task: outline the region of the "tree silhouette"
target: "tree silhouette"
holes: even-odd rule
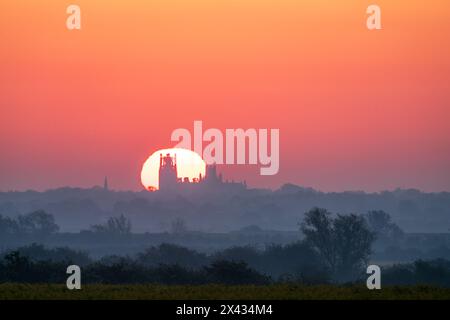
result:
[[[19,232],[27,234],[40,235],[48,235],[56,232],[59,230],[59,226],[55,222],[53,215],[49,214],[42,210],[38,210],[25,215],[19,215],[17,219],[18,228]]]
[[[100,233],[116,235],[127,235],[131,234],[131,227],[132,229],[131,221],[122,214],[118,217],[110,217],[106,223],[102,225],[95,225],[91,226],[91,230],[96,233]]]
[[[301,225],[301,230],[305,236],[305,240],[319,255],[323,260],[335,279],[342,281],[348,281],[353,279],[361,274],[366,264],[371,253],[371,247],[374,240],[374,235],[368,228],[364,218],[362,216],[353,214],[347,215],[339,215],[335,218],[331,218],[331,213],[324,209],[318,208],[314,208],[305,214],[305,218]]]
[[[333,219],[330,217],[331,213],[326,210],[321,208],[314,208],[305,213],[304,221],[301,224],[301,230],[305,236],[305,240],[312,248],[316,250],[319,255],[323,260],[325,264],[330,270],[335,271],[337,262],[335,237],[333,227]]]
[[[17,221],[9,217],[3,217],[1,214],[0,217],[0,237],[4,235],[7,235],[17,233],[19,226],[18,227]]]
[[[171,232],[174,234],[183,234],[187,232],[188,231],[186,223],[184,219],[180,218],[177,218],[172,222],[171,227]]]
[[[364,270],[362,269],[367,265],[371,252],[371,247],[375,238],[373,233],[368,228],[364,219],[361,215],[349,214],[351,215],[339,215],[333,222],[336,245],[336,254],[338,259],[337,274],[338,272],[337,278],[341,280],[347,280],[352,279],[353,276],[358,276],[362,274]]]
[[[403,230],[396,224],[391,221],[391,216],[387,213],[381,210],[374,210],[368,212],[365,216],[368,226],[371,231],[375,233],[378,238],[385,238],[395,240],[401,238],[404,234]]]

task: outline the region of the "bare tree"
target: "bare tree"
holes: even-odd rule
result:
[[[95,225],[91,226],[92,231],[96,232],[97,233],[103,233],[121,235],[127,235],[131,233],[131,229],[132,227],[130,219],[126,218],[123,214],[118,217],[110,217],[106,223],[107,224],[99,225]]]
[[[186,223],[184,219],[177,217],[171,224],[171,232],[174,234],[183,234],[187,232],[188,231]]]

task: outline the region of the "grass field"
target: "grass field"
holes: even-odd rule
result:
[[[0,284],[0,300],[11,299],[27,300],[32,299],[100,299],[104,300],[115,299],[151,300],[156,299],[160,300],[203,299],[207,300],[224,299],[238,299],[249,300],[253,299],[298,300],[319,299],[317,300],[332,299],[345,300],[388,299],[410,300],[414,299],[426,300],[431,299],[450,300],[450,288],[440,288],[427,286],[395,287],[386,287],[379,290],[369,290],[362,286],[331,286],[272,285],[262,286],[236,286],[214,285],[188,286],[144,285],[84,285],[81,290],[70,291],[63,285],[37,284],[7,284]]]

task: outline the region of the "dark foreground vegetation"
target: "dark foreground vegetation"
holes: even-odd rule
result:
[[[9,299],[23,300],[80,299],[86,300],[99,299],[103,300],[118,299],[148,300],[152,299],[159,300],[216,300],[220,299],[235,300],[337,300],[450,300],[450,289],[426,286],[409,286],[403,287],[391,286],[385,287],[380,290],[368,290],[363,286],[335,286],[331,285],[309,286],[290,284],[277,284],[261,286],[247,285],[231,286],[214,284],[194,286],[179,285],[173,286],[148,284],[144,285],[115,285],[93,284],[83,286],[81,290],[68,290],[64,285],[32,284],[0,284],[0,300]]]
[[[366,271],[376,241],[395,241],[403,236],[403,232],[390,221],[390,216],[381,211],[374,211],[364,215],[334,215],[324,209],[314,208],[304,214],[304,219],[299,223],[302,239],[288,244],[267,244],[263,247],[245,246],[234,246],[207,254],[190,248],[167,243],[149,247],[141,252],[127,255],[107,255],[95,260],[85,252],[64,247],[49,248],[39,244],[27,245],[12,249],[4,249],[0,254],[0,295],[4,298],[151,298],[166,299],[191,298],[314,299],[332,298],[359,299],[383,299],[396,298],[407,299],[450,298],[450,261],[442,258],[382,266],[381,281],[383,290],[374,292],[367,289],[365,285],[367,277]],[[41,211],[3,223],[16,233],[44,235],[58,230],[50,216]],[[132,226],[124,216],[108,220],[106,224],[93,227],[94,233],[127,241]],[[70,293],[65,287],[68,266],[74,264],[81,267],[81,280],[83,291]],[[176,225],[178,234],[184,232],[180,222]]]
[[[82,268],[82,284],[151,284],[174,285],[204,285],[209,284],[246,285],[298,284],[307,286],[332,284],[337,285],[364,285],[367,275],[363,272],[359,273],[350,281],[343,281],[334,275],[313,251],[304,243],[295,243],[287,246],[272,246],[263,251],[248,247],[237,247],[207,255],[182,247],[166,244],[151,248],[134,257],[107,256],[99,260],[91,260],[86,254],[66,248],[47,249],[39,245],[34,245],[3,253],[0,260],[0,283],[42,283],[65,284],[67,278],[66,267],[72,264],[77,264]],[[450,288],[450,261],[441,259],[426,261],[419,260],[413,263],[395,265],[382,268],[382,286],[403,285],[430,285]]]

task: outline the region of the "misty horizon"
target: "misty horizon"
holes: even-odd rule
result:
[[[450,189],[442,190],[433,190],[423,189],[416,187],[400,186],[387,189],[368,190],[358,189],[325,189],[289,182],[285,182],[276,187],[266,187],[262,186],[260,187],[247,184],[248,189],[261,189],[273,191],[277,191],[286,185],[292,185],[307,189],[311,189],[318,192],[325,193],[344,193],[348,192],[353,193],[358,193],[362,192],[367,194],[389,192],[394,192],[400,190],[414,190],[423,193],[450,193]],[[0,188],[0,193],[17,192],[40,192],[40,193],[54,190],[67,188],[72,189],[84,189],[103,188],[102,184],[86,185],[62,185],[45,188],[34,188],[12,189],[4,189]],[[109,186],[109,191],[118,192],[142,192],[140,191],[153,192],[146,190],[142,185],[142,188],[128,189],[115,188],[113,184]]]

